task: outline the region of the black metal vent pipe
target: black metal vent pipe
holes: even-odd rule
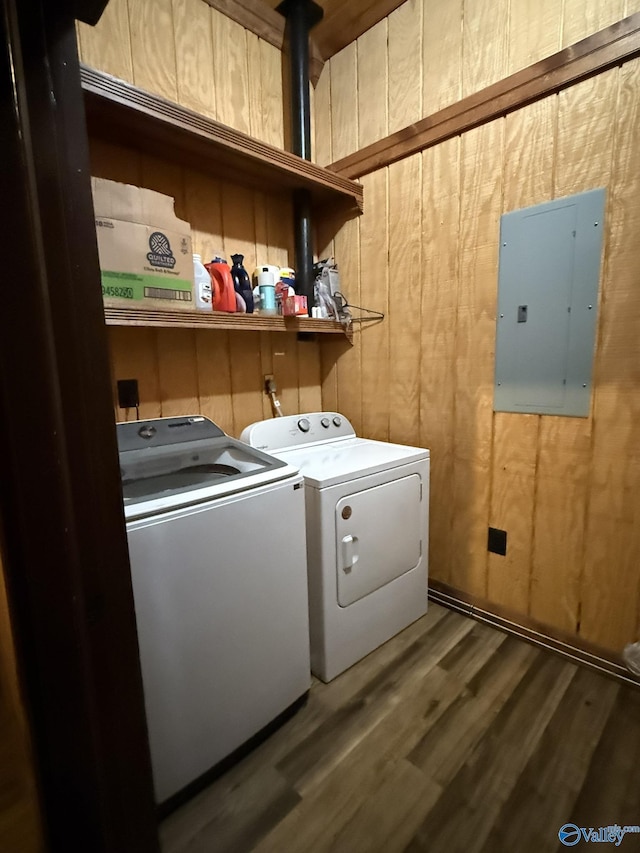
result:
[[[286,0],[278,6],[278,11],[287,18],[290,67],[292,145],[292,153],[311,161],[311,135],[309,81],[309,30],[322,18],[323,10],[312,0]],[[293,194],[294,210],[295,262],[298,293],[306,295],[310,314],[314,303],[313,252],[312,241],[311,198],[308,190],[298,190]]]

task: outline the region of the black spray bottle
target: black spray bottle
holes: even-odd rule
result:
[[[231,256],[233,263],[231,270],[231,274],[235,289],[242,297],[246,305],[246,310],[249,314],[254,312],[254,303],[253,292],[250,279],[246,270],[243,265],[244,256],[240,254],[235,254]]]

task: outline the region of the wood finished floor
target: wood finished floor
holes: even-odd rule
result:
[[[558,829],[568,821],[586,827],[640,824],[640,692],[432,603],[428,615],[328,685],[315,681],[306,706],[267,741],[224,776],[168,818],[161,827],[162,853],[291,853],[428,851],[432,853],[530,853],[568,850],[558,840]],[[598,848],[640,852],[640,835],[627,835],[619,848],[606,844]]]

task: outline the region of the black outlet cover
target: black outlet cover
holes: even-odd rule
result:
[[[505,557],[507,548],[507,531],[490,527],[488,529],[488,551]]]
[[[138,379],[124,379],[117,381],[117,386],[118,404],[120,408],[135,408],[139,406],[139,402]]]

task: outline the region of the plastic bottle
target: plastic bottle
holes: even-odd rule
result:
[[[279,273],[280,281],[287,285],[295,291],[296,280],[295,271],[291,268],[281,268]],[[290,290],[288,295],[293,295]]]
[[[275,269],[279,275],[279,269],[268,265],[259,267],[258,278],[258,283],[260,295],[260,312],[262,315],[273,316],[277,315],[276,299],[275,292],[276,278]]]
[[[209,273],[202,263],[200,254],[193,253],[193,257],[195,296],[195,305],[197,310],[211,312],[213,309],[213,290],[211,277]]]
[[[225,260],[219,257],[215,257],[210,263],[205,265],[214,280],[214,287],[217,283],[218,290],[214,298],[213,309],[232,313],[236,313],[236,300],[234,287],[230,269]]]
[[[233,263],[231,270],[231,274],[236,292],[240,294],[246,306],[246,313],[253,313],[254,309],[254,304],[253,293],[250,280],[247,272],[243,265],[244,256],[240,254],[235,254],[231,256]]]

